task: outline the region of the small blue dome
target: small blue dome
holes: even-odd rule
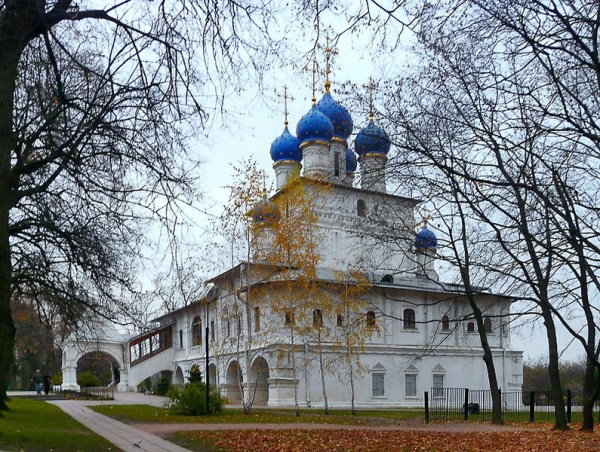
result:
[[[357,168],[357,158],[355,153],[349,148],[346,151],[346,174],[351,174],[355,172]]]
[[[415,247],[418,249],[433,249],[437,248],[437,239],[435,233],[425,226],[419,232],[416,236],[415,241]]]
[[[315,105],[319,110],[331,120],[334,128],[333,136],[347,140],[352,132],[353,126],[353,122],[350,114],[345,107],[334,100],[330,93],[326,93],[320,101]]]
[[[276,204],[267,198],[265,198],[257,203],[252,210],[250,214],[255,223],[270,224],[278,220],[280,216],[279,214],[279,210]]]
[[[292,160],[300,162],[302,159],[302,152],[300,148],[300,140],[291,134],[286,126],[283,133],[272,142],[270,152],[273,161]]]
[[[373,121],[371,120],[366,128],[365,128],[358,133],[355,142],[355,150],[357,154],[362,155],[368,153],[380,153],[386,156],[390,149],[390,141],[385,131],[380,127],[375,125]]]
[[[321,140],[329,142],[333,136],[334,128],[330,119],[325,115],[314,105],[313,106],[310,111],[301,118],[297,125],[296,133],[299,140],[302,142],[317,140]]]

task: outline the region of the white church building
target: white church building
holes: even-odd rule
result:
[[[325,94],[297,124],[296,137],[289,132],[286,120],[284,133],[275,140],[270,148],[276,180],[276,193],[253,209],[254,234],[251,259],[205,281],[211,289],[203,299],[156,319],[158,327],[133,338],[120,336],[115,330],[103,329],[105,337],[87,345],[70,341],[63,345],[63,388],[76,388],[76,363],[90,349],[106,352],[120,371],[119,390],[134,390],[143,379],[161,372],[177,384],[186,383],[191,366],[197,364],[204,374],[208,344],[209,382],[234,404],[244,399],[269,406],[323,407],[326,398],[329,407],[348,407],[353,399],[357,407],[399,407],[422,406],[424,392],[433,388],[454,387],[488,390],[489,384],[475,319],[460,286],[446,282],[436,272],[437,238],[430,227],[420,227],[413,210],[420,201],[386,192],[386,166],[390,144],[385,131],[374,122],[373,114],[365,128],[357,132],[353,150],[347,145],[354,128],[350,113],[332,97],[327,81]],[[300,181],[311,196],[318,260],[309,279],[316,294],[298,289],[303,270],[273,259],[276,242],[273,226],[287,207],[278,204],[293,181]],[[522,352],[512,350],[509,323],[510,305],[516,300],[481,290],[476,300],[485,317],[484,324],[493,354],[498,381],[503,392],[520,391],[522,383]],[[289,236],[291,247],[298,239]]]

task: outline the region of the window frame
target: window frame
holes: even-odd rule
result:
[[[323,314],[321,309],[320,308],[316,308],[314,309],[313,310],[313,327],[315,327],[319,328],[323,326]]]
[[[416,324],[416,312],[414,309],[410,308],[406,308],[404,309],[403,310],[403,329],[406,330],[413,330],[413,331],[417,329]]]
[[[367,328],[375,328],[376,326],[376,316],[375,311],[367,311],[366,314],[366,324]]]
[[[444,397],[444,390],[445,374],[441,373],[434,373],[432,376],[432,397],[440,398]],[[436,384],[436,379],[440,379],[441,377],[441,386],[437,385]]]
[[[361,198],[357,200],[356,204],[356,208],[357,216],[360,217],[366,217],[366,203],[364,199]]]
[[[385,372],[379,371],[374,371],[370,373],[372,378],[371,385],[371,398],[385,398]],[[376,379],[381,378],[380,385],[378,381],[376,386]],[[381,393],[376,394],[376,389],[381,391]]]
[[[450,320],[448,316],[449,315],[443,315],[440,322],[441,326],[441,331],[444,332],[449,332],[450,330]]]
[[[254,332],[260,332],[261,324],[261,315],[260,308],[261,307],[257,306],[254,309]]]
[[[200,316],[195,316],[192,321],[192,332],[191,343],[192,347],[202,346],[202,320]]]
[[[413,372],[409,372],[404,374],[405,381],[404,390],[404,394],[405,398],[417,398],[418,396],[418,373]],[[414,394],[410,394],[408,393],[409,385],[408,387],[409,381],[409,376],[411,380],[412,379],[414,378]]]

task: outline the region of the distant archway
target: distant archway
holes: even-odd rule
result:
[[[118,360],[109,353],[99,350],[84,352],[77,360],[76,367],[77,383],[83,386],[106,386],[115,385],[120,378],[120,364]]]
[[[218,384],[217,377],[216,365],[214,363],[209,365],[209,384],[211,388],[216,388]]]
[[[173,384],[178,385],[183,385],[184,383],[184,376],[181,367],[177,366],[176,370],[174,374],[173,380]]]
[[[243,378],[242,371],[237,361],[232,361],[229,365],[227,369],[226,376],[226,396],[229,400],[230,403],[242,403],[242,393],[240,390],[241,383],[243,382]]]
[[[261,404],[265,405],[268,403],[269,395],[269,385],[268,381],[269,375],[269,367],[267,361],[262,357],[257,357],[254,361],[251,367],[249,380],[250,388],[250,398],[253,398],[255,404]]]

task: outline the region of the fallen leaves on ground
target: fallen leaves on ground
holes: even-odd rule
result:
[[[244,430],[246,431],[180,432],[177,436],[189,443],[200,442],[206,444],[207,440],[225,450],[234,451],[244,451],[257,450],[279,452],[290,451],[416,451],[420,450],[451,451],[459,450],[480,451],[573,451],[600,450],[600,433],[586,433],[575,430],[564,432],[529,430],[513,432],[460,432],[386,431],[364,430]]]

